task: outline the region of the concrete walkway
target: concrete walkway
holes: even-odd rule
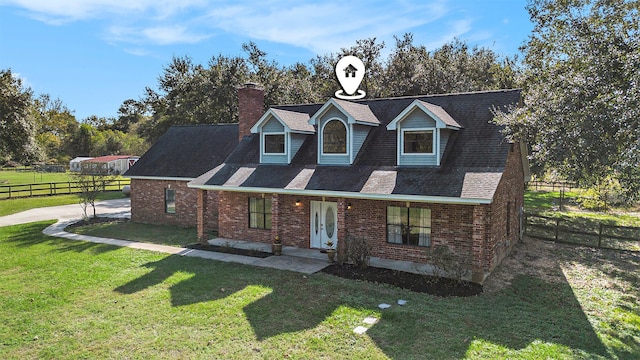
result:
[[[21,224],[38,221],[51,220],[62,220],[81,219],[83,214],[80,204],[72,204],[70,205],[65,205],[39,208],[27,210],[19,213],[0,217],[0,226],[4,226]],[[98,216],[121,217],[126,217],[130,218],[130,198],[108,200],[96,202],[96,213]],[[93,210],[90,208],[86,211],[91,214]]]
[[[294,255],[295,251],[291,251],[290,255],[274,256],[262,258],[208,251],[156,244],[90,236],[71,233],[64,231],[65,227],[77,220],[71,220],[69,221],[60,221],[44,229],[43,233],[47,235],[73,240],[84,241],[158,252],[181,256],[196,257],[226,262],[231,262],[262,267],[293,271],[307,274],[311,274],[319,271],[329,265],[325,254],[320,254],[319,251],[312,251],[325,256],[321,258],[311,256],[303,257]],[[248,249],[253,249],[261,251],[270,252],[270,245],[264,244],[256,244],[244,242],[244,246],[236,244],[236,247]],[[229,240],[221,239],[210,240],[210,243],[225,246],[234,246]],[[285,248],[282,253],[285,253],[295,248]],[[268,249],[259,247],[258,245],[267,245]],[[256,247],[248,247],[247,244],[252,244]]]
[[[329,265],[327,255],[316,249],[306,249],[294,247],[284,246],[281,256],[272,256],[265,258],[261,258],[162,245],[90,236],[71,233],[64,231],[65,227],[82,217],[82,211],[79,204],[67,205],[33,209],[11,215],[0,217],[0,226],[15,225],[38,221],[59,219],[59,221],[43,230],[43,234],[72,240],[85,241],[159,252],[175,255],[197,257],[225,262],[232,262],[262,267],[293,271],[308,274],[316,273]],[[433,269],[429,265],[403,261],[390,260],[372,257],[369,262],[371,266],[416,273],[431,274]],[[130,199],[124,199],[107,200],[96,203],[96,212],[98,216],[130,218]],[[208,241],[213,245],[234,247],[265,252],[271,252],[271,244],[217,238]]]

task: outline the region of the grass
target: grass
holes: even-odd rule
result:
[[[65,195],[47,196],[11,199],[0,200],[0,216],[4,216],[35,208],[63,205],[78,204],[80,200],[80,196],[77,194],[72,195]],[[98,200],[106,200],[123,198],[124,196],[120,191],[109,191],[98,194]]]
[[[526,191],[524,197],[525,205],[525,211],[529,213],[536,213],[544,216],[557,217],[582,221],[588,224],[595,224],[596,227],[599,221],[609,225],[626,226],[636,226],[640,227],[640,216],[629,215],[622,213],[609,213],[567,210],[561,212],[557,211],[559,202],[560,192],[532,191]],[[579,196],[580,192],[565,192],[565,199],[568,201],[573,201]]]
[[[60,173],[50,172],[20,171],[0,171],[0,185],[6,185],[27,184],[38,183],[61,182],[65,182],[72,181],[71,172]]]
[[[40,232],[48,223],[43,222],[0,228],[0,278],[0,356],[9,359],[36,358],[109,358],[342,359],[352,358],[381,359],[589,358],[637,359],[640,352],[639,302],[640,274],[627,269],[640,266],[639,258],[602,251],[576,252],[574,248],[556,251],[557,266],[547,270],[565,281],[549,282],[535,276],[521,275],[502,290],[468,298],[439,298],[376,284],[340,279],[324,274],[308,275],[193,258],[173,256],[126,248],[47,237]],[[407,305],[381,310],[376,306],[383,302],[394,304],[398,298],[408,300]],[[369,315],[380,320],[371,327],[362,322]],[[353,330],[357,326],[370,327],[365,335],[354,334]]]
[[[184,246],[193,244],[198,242],[197,237],[197,230],[194,228],[184,228],[176,226],[166,225],[154,225],[131,222],[113,222],[109,223],[102,223],[76,227],[68,228],[67,231],[79,234],[94,236],[151,243],[174,246]]]

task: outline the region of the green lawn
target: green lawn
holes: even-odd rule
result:
[[[17,171],[8,170],[4,171],[0,171],[0,185],[30,184],[35,183],[63,182],[72,181],[72,173],[68,172],[62,173],[26,171]]]
[[[0,200],[0,216],[8,215],[35,208],[63,205],[78,204],[80,200],[80,196],[77,194],[72,195],[67,195],[45,196],[27,198],[9,199],[4,199]],[[109,191],[98,194],[98,200],[106,200],[124,198],[124,195],[119,191]]]
[[[131,222],[112,222],[69,228],[68,227],[67,231],[79,234],[94,236],[151,243],[174,246],[183,246],[198,243],[196,228],[185,228],[167,225],[155,225]]]
[[[526,213],[534,213],[546,216],[573,219],[583,222],[589,226],[597,226],[598,221],[609,225],[626,226],[640,226],[640,217],[617,213],[609,213],[582,211],[569,211],[567,210],[560,212],[558,210],[560,192],[534,191],[526,191],[524,195],[525,209]],[[579,192],[565,192],[565,198],[569,200],[578,198]]]
[[[640,274],[627,269],[639,268],[640,261],[637,256],[591,250],[576,253],[575,248],[568,247],[552,253],[557,259],[556,265],[544,270],[563,280],[548,282],[532,275],[519,275],[504,289],[469,298],[441,298],[370,283],[346,280],[323,274],[308,275],[200,259],[166,255],[139,250],[47,237],[41,233],[47,222],[0,228],[0,319],[0,356],[9,359],[38,358],[73,359],[81,358],[326,359],[371,359],[602,358],[637,359],[640,352]],[[381,310],[376,306],[383,302],[395,304],[398,299],[408,300],[407,305]],[[370,327],[364,336],[353,333],[356,326]],[[362,322],[368,315],[380,319],[374,326]]]

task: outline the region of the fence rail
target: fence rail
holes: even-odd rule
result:
[[[527,183],[527,187],[529,190],[533,190],[537,191],[541,190],[550,191],[570,191],[573,189],[579,189],[578,183],[563,181],[539,181],[530,181]]]
[[[551,217],[533,214],[525,214],[526,219],[525,224],[525,233],[531,237],[563,243],[568,243],[600,248],[624,250],[636,251],[640,251],[640,227],[616,226],[594,221],[590,221],[582,219],[572,219]]]
[[[0,200],[4,199],[19,198],[38,196],[48,196],[66,194],[72,194],[81,193],[82,190],[78,182],[70,181],[65,182],[53,182],[11,185],[0,185]],[[130,179],[116,179],[118,180],[113,180],[106,184],[103,191],[120,191],[126,185],[130,185]]]

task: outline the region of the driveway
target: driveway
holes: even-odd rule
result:
[[[10,215],[0,217],[0,226],[4,226],[22,224],[36,221],[53,220],[65,220],[78,219],[82,218],[83,213],[80,204],[67,205],[48,207],[33,209]],[[130,198],[118,199],[96,202],[96,213],[98,216],[121,217],[130,217]],[[88,215],[92,215],[92,207],[87,210]]]

